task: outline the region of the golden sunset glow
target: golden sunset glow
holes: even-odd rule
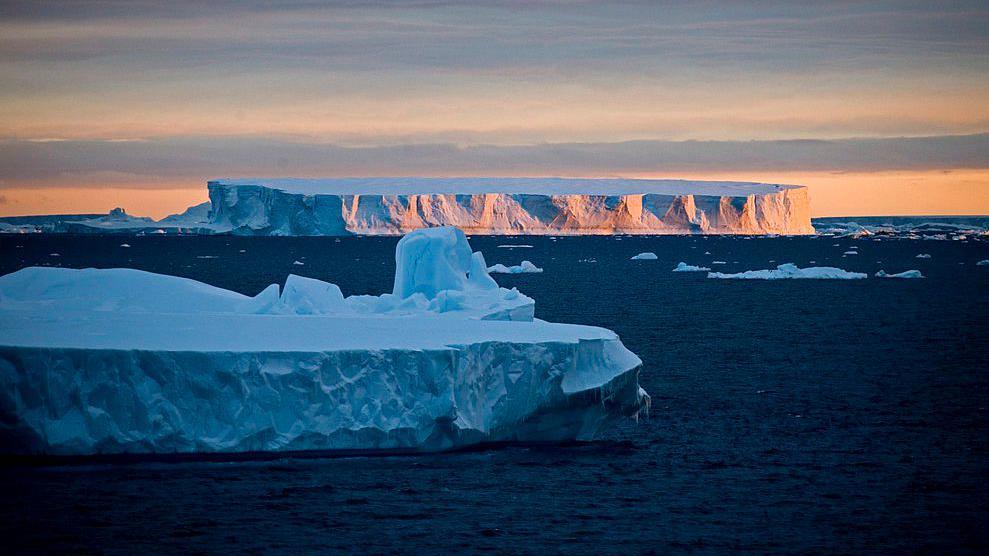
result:
[[[989,44],[983,11],[962,8],[845,6],[840,15],[817,3],[769,6],[710,5],[702,14],[676,4],[532,4],[519,11],[507,5],[420,5],[258,7],[235,4],[168,7],[144,14],[112,4],[62,5],[12,12],[0,24],[0,215],[63,212],[102,212],[119,205],[136,214],[163,216],[205,198],[204,181],[230,175],[297,176],[653,176],[795,183],[811,187],[813,214],[988,214],[986,170],[989,166]]]

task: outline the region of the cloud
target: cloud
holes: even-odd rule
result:
[[[246,137],[197,137],[153,139],[137,142],[83,141],[36,142],[11,139],[0,142],[0,180],[9,187],[37,184],[60,185],[127,185],[152,181],[191,180],[241,176],[387,176],[528,175],[595,176],[643,174],[663,174],[675,177],[676,173],[793,171],[864,172],[966,168],[989,168],[989,134],[903,138],[754,141],[637,141],[610,143],[552,143],[509,146],[491,145],[417,144],[393,146],[350,147],[293,140]]]

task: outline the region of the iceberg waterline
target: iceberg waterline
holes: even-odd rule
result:
[[[190,280],[132,270],[29,268],[0,278],[0,450],[7,453],[83,454],[129,452],[193,452],[334,449],[359,450],[439,450],[488,441],[555,441],[590,438],[621,415],[636,415],[649,401],[636,380],[641,362],[611,331],[593,327],[549,323],[533,319],[534,302],[517,291],[500,288],[487,273],[482,255],[473,252],[460,230],[441,228],[410,233],[397,246],[394,291],[380,296],[345,296],[333,283],[291,275],[281,290],[274,284],[253,298]]]

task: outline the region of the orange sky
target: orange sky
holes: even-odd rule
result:
[[[224,176],[461,175],[647,176],[794,183],[810,186],[814,215],[989,213],[989,10],[984,2],[910,3],[883,0],[834,6],[809,0],[778,3],[529,2],[522,11],[511,3],[379,3],[369,6],[212,2],[127,4],[54,0],[11,8],[0,25],[0,215],[101,212],[120,205],[132,213],[160,217],[205,199],[205,180]]]

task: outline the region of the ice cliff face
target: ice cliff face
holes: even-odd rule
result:
[[[451,227],[417,231],[399,241],[394,292],[377,296],[345,296],[333,283],[290,275],[283,289],[274,284],[253,298],[190,280],[127,269],[28,268],[0,278],[0,453],[64,454],[329,450],[440,450],[491,441],[557,441],[592,438],[600,429],[623,415],[636,415],[649,401],[637,382],[640,360],[610,331],[594,327],[549,323],[533,319],[533,301],[515,290],[501,289],[487,273],[482,254],[472,252],[462,232]]]
[[[511,235],[516,234],[580,235],[625,233],[630,234],[811,234],[809,199],[804,187],[736,182],[697,182],[669,180],[564,179],[560,178],[358,178],[333,180],[253,179],[216,180],[208,183],[211,205],[210,224],[219,230],[262,235],[397,235],[424,227],[455,226],[471,234]]]

